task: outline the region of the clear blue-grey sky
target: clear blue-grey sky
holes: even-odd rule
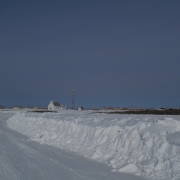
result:
[[[161,106],[168,107],[180,107],[180,101],[180,0],[70,0],[0,0],[0,105],[11,106],[19,105],[40,106],[47,106],[53,96],[54,100],[71,107],[71,94],[72,88],[75,88],[75,106],[82,106],[86,108],[97,107],[157,107]]]

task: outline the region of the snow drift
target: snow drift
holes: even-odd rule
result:
[[[33,113],[19,112],[8,120],[7,123],[9,127],[21,133],[30,137],[30,139],[38,142],[55,146],[77,152],[87,157],[106,163],[113,168],[113,171],[128,172],[151,179],[166,180],[178,180],[180,176],[180,116],[135,115],[99,114],[92,113],[91,111],[78,111],[68,110],[57,113]]]

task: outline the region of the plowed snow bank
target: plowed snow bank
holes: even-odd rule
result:
[[[7,121],[9,127],[26,135],[32,140],[66,149],[77,152],[87,157],[103,162],[107,163],[114,169],[112,171],[129,172],[152,179],[158,179],[175,180],[179,179],[180,175],[180,116],[166,116],[144,115],[118,115],[98,114],[94,114],[89,111],[67,111],[69,110],[54,114],[50,113],[39,114],[35,113],[28,113],[22,112],[18,113]]]

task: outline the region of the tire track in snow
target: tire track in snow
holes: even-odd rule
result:
[[[12,164],[8,157],[1,151],[0,158],[0,163],[1,161],[0,168],[0,179],[3,180],[3,179],[6,180],[23,180],[19,172],[15,169],[14,165],[12,165]],[[0,147],[1,149],[2,151],[2,147]]]
[[[5,147],[2,143],[3,139],[2,134],[2,130],[0,130],[0,179],[3,180],[23,180],[20,173],[19,172],[12,163],[12,162],[9,157],[7,151],[7,147]]]

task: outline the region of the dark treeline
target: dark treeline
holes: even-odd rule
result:
[[[180,109],[174,109],[158,110],[151,110],[147,109],[145,110],[137,110],[139,111],[134,110],[124,111],[120,111],[108,112],[108,114],[141,114],[145,115],[149,114],[160,115],[180,115]]]

